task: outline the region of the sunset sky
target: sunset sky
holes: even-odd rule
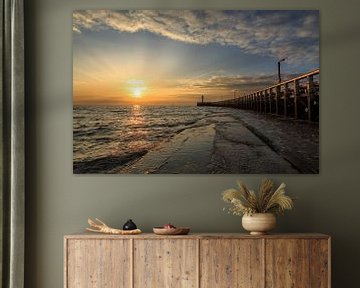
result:
[[[133,104],[166,105],[194,105],[203,95],[207,101],[231,98],[235,89],[238,95],[273,84],[277,81],[277,60],[287,57],[286,61],[281,63],[284,76],[302,73],[319,68],[319,11],[245,11],[147,10],[119,11],[97,10],[80,10],[73,13],[73,94],[74,104],[90,104],[115,105]]]

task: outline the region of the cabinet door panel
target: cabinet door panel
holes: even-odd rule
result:
[[[263,287],[264,283],[263,249],[262,240],[258,239],[203,239],[200,243],[200,287],[206,288],[208,287],[217,288],[258,288]]]
[[[79,240],[72,239],[67,241],[67,274],[65,287],[70,288],[127,288],[131,287],[131,251],[130,240],[87,240],[89,239]]]
[[[329,284],[330,267],[329,254],[330,256],[329,245],[329,240],[325,239],[312,239],[310,243],[310,288],[327,288]]]
[[[300,288],[309,287],[310,273],[309,248],[310,240],[304,239],[267,239],[266,242],[266,288],[286,288],[290,287],[295,288]]]
[[[134,288],[161,288],[159,287],[173,288],[177,287],[182,288],[188,288],[197,287],[197,277],[198,273],[197,264],[197,240],[191,239],[146,239],[142,240],[134,240]]]

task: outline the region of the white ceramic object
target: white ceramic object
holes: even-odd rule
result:
[[[249,231],[251,235],[262,235],[275,228],[276,224],[276,218],[274,214],[270,213],[254,213],[256,214],[248,215],[243,215],[242,220],[242,225],[245,230]]]

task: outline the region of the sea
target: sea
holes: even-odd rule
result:
[[[75,174],[100,173],[110,173],[115,169],[133,163],[155,147],[160,143],[167,140],[186,129],[194,127],[199,120],[214,115],[214,112],[220,112],[225,108],[208,107],[186,106],[149,106],[134,105],[130,106],[74,106],[73,111],[73,171]]]

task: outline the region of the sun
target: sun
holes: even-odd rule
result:
[[[144,87],[135,87],[133,88],[132,89],[132,96],[135,98],[141,98],[143,93]]]
[[[130,93],[129,93],[131,97],[135,98],[139,98],[143,97],[144,93],[144,92],[146,89],[146,88],[145,84],[143,80],[131,80],[127,82],[129,86],[128,88]]]

